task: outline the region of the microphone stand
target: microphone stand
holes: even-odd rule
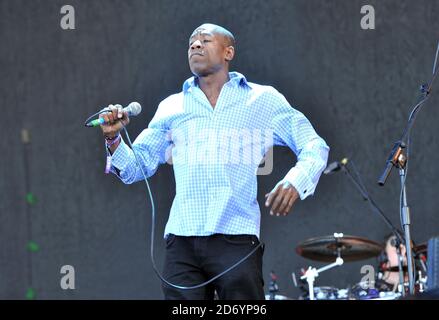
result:
[[[406,246],[408,271],[409,275],[409,290],[410,294],[414,294],[414,271],[413,255],[411,243],[410,226],[410,209],[407,202],[407,196],[405,183],[406,181],[409,155],[410,135],[415,120],[418,113],[424,104],[428,99],[431,92],[432,85],[437,75],[437,70],[436,66],[439,50],[439,42],[438,44],[433,69],[433,75],[430,84],[424,84],[420,86],[421,93],[418,102],[414,107],[409,117],[407,124],[400,140],[395,143],[386,162],[383,172],[379,178],[377,183],[383,187],[393,167],[399,168],[400,182],[401,182],[400,209],[400,213],[402,217],[402,223],[404,230]],[[407,155],[404,154],[403,149],[407,148]]]
[[[354,185],[361,194],[363,198],[363,200],[367,201],[372,210],[382,219],[396,237],[396,242],[392,243],[395,247],[397,251],[398,257],[398,265],[399,273],[400,291],[403,296],[405,295],[404,285],[404,279],[402,266],[401,261],[400,246],[404,241],[403,237],[400,230],[396,228],[384,213],[381,209],[369,195],[366,188],[363,184],[356,181],[352,174],[346,165],[342,165],[341,168],[343,172],[349,179]],[[354,170],[359,177],[359,174],[354,165],[353,161],[351,160]]]

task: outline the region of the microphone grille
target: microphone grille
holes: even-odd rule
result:
[[[142,109],[141,105],[137,102],[132,102],[128,105],[127,109],[130,116],[136,116],[140,113]]]

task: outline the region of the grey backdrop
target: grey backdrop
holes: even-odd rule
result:
[[[370,191],[393,222],[398,225],[399,179],[395,171],[383,189],[375,184],[392,144],[399,136],[418,93],[418,86],[429,79],[439,33],[439,1],[367,0],[231,1],[53,0],[0,0],[0,101],[2,117],[0,147],[0,299],[24,299],[27,288],[34,287],[37,299],[161,299],[160,282],[153,272],[149,256],[150,206],[143,183],[125,186],[114,177],[104,175],[104,146],[99,129],[85,129],[82,124],[86,117],[110,103],[126,104],[138,100],[143,106],[143,113],[131,122],[129,129],[133,138],[149,123],[161,99],[180,90],[182,82],[191,75],[185,57],[188,37],[194,28],[206,21],[224,25],[237,37],[237,55],[232,69],[244,73],[251,82],[274,85],[295,106],[307,115],[319,133],[331,147],[330,162],[348,156],[354,159]],[[296,245],[307,238],[341,232],[380,241],[389,230],[368,208],[346,177],[340,174],[322,177],[315,195],[296,205],[292,214],[285,218],[274,218],[262,207],[262,240],[266,243],[264,275],[268,286],[270,269],[278,274],[281,294],[297,298],[301,292],[292,284],[291,273],[302,267],[324,265],[299,257],[295,252]],[[419,115],[414,130],[410,171],[407,189],[412,212],[412,235],[415,241],[422,242],[439,233],[437,165],[439,161],[437,132],[439,116],[437,92],[433,91],[432,97]],[[175,190],[172,166],[164,165],[151,180],[158,215],[156,257],[160,270],[163,257],[162,234]],[[373,259],[345,265],[322,274],[315,285],[345,288],[361,280],[360,268],[364,264],[376,264]],[[275,148],[274,173],[259,178],[259,199],[262,204],[263,197],[296,161],[289,149]],[[76,10],[76,30],[65,31],[60,28],[60,7],[70,3]],[[360,7],[372,3],[376,12],[376,30],[361,30]],[[75,267],[76,290],[60,289],[60,267],[67,264]],[[21,143],[20,132],[24,127],[31,132],[31,144],[26,147]],[[30,239],[39,244],[39,251],[30,253],[25,247]],[[37,204],[27,205],[25,195],[30,190],[37,198]]]

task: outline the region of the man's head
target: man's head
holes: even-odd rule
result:
[[[396,242],[396,236],[392,235],[391,236],[390,235],[385,243],[385,248],[384,248],[387,258],[388,263],[387,267],[397,267],[398,265],[398,254],[397,250],[395,246]],[[406,254],[406,249],[404,245],[400,243],[400,253],[404,258],[403,262],[405,266],[407,261],[405,256]]]
[[[223,70],[228,72],[229,68],[229,62],[234,58],[234,48],[235,42],[233,34],[224,28],[217,25],[207,23],[200,26],[194,30],[189,39],[188,57],[190,69],[194,75],[201,77],[207,76]]]

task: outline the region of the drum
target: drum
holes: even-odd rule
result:
[[[286,296],[276,294],[273,298],[273,296],[269,294],[265,295],[265,300],[293,300],[293,299]]]
[[[366,282],[360,282],[352,287],[349,294],[349,299],[354,300],[394,300],[398,299],[401,295],[392,291],[385,290],[381,290],[373,285],[371,285]]]
[[[335,287],[325,286],[321,287],[314,287],[314,296],[315,300],[347,300],[348,298],[348,294],[349,290],[345,289],[339,289]],[[309,296],[308,293],[305,295],[298,299],[306,300],[309,300]]]

